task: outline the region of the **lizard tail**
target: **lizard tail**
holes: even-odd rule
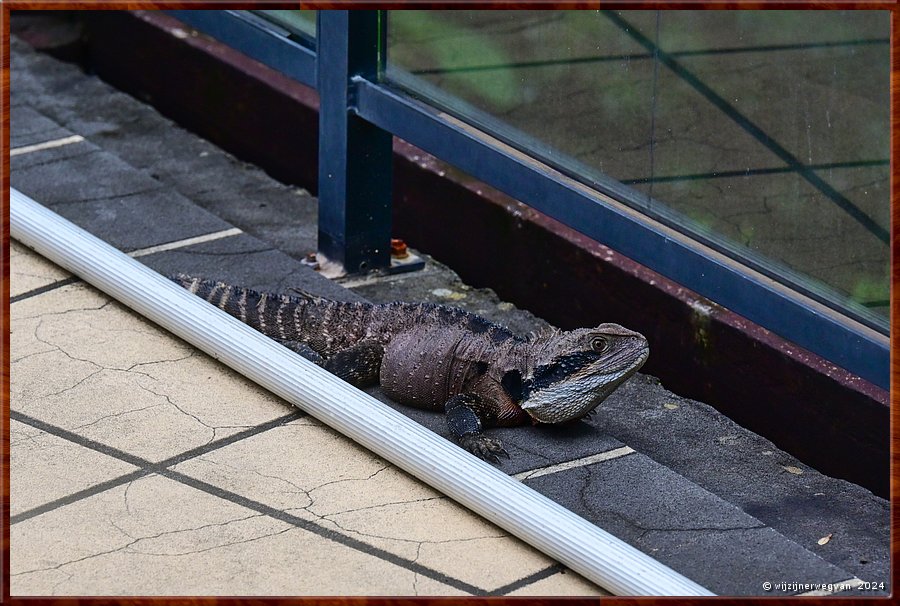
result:
[[[184,288],[197,295],[200,284],[204,282],[202,279],[179,273],[179,274],[168,276],[169,279]]]
[[[177,274],[169,277],[172,281],[236,318],[267,334],[266,325],[267,311],[265,307],[267,302],[272,307],[271,303],[282,298],[275,295],[265,294],[246,288],[230,286],[222,282],[208,280],[183,274]]]

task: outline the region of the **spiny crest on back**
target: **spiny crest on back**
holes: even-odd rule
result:
[[[525,341],[520,337],[504,326],[500,325],[468,311],[457,307],[448,307],[443,305],[427,302],[417,304],[422,317],[445,326],[458,328],[475,335],[485,334],[495,343],[501,343],[508,340]],[[393,306],[404,307],[409,304],[398,302],[387,304],[388,307]]]
[[[561,333],[560,329],[550,325],[546,326],[542,326],[538,331],[534,331],[529,334],[526,339],[528,343],[533,344],[544,341],[550,341]]]

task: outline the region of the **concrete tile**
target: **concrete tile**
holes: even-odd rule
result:
[[[10,270],[10,296],[14,297],[37,288],[43,287],[58,281],[71,277],[71,274],[34,252],[30,249],[11,238],[9,246]]]
[[[349,301],[363,300],[360,296],[323,277],[308,267],[300,265],[297,260],[246,234],[235,236],[180,249],[142,257],[142,262],[165,276],[180,273],[222,281],[263,291],[291,294],[291,288],[309,292],[334,300]],[[261,267],[265,268],[264,272],[259,271]]]
[[[671,530],[748,528],[763,526],[758,520],[639,453],[634,453],[590,466],[525,480],[526,484],[585,516],[624,539],[637,538],[649,529],[667,529]],[[611,530],[603,522],[616,519],[616,531]]]
[[[161,460],[221,437],[226,430],[204,425],[200,420],[180,411],[161,394],[154,393],[131,380],[125,372],[102,369],[91,371],[72,386],[48,394],[35,400],[33,394],[17,390],[12,391],[12,408],[16,410],[89,438],[151,461]],[[54,364],[65,365],[66,357],[50,355],[28,358],[42,369]],[[17,367],[13,372],[13,380],[18,388],[23,383]],[[26,374],[33,368],[22,369]]]
[[[165,191],[149,191],[141,194],[62,204],[50,206],[54,211],[115,247],[126,252],[138,249],[230,229],[231,225],[198,207],[176,193]],[[44,203],[39,190],[34,194],[39,202]]]
[[[468,544],[495,544],[487,550],[493,553],[501,552],[509,539],[505,532],[479,517],[475,516],[449,499],[433,497],[405,500],[410,497],[402,491],[406,484],[414,481],[410,478],[405,478],[393,485],[394,490],[385,504],[377,503],[374,494],[367,505],[356,509],[348,509],[328,514],[316,514],[327,518],[346,531],[359,535],[366,535],[415,543],[420,557],[424,557],[426,549],[431,555],[430,560],[455,559],[447,552],[460,548],[468,552]],[[483,576],[477,580],[469,581],[485,587],[494,587],[494,583],[485,581]],[[541,557],[536,569],[550,564],[546,558]],[[496,585],[504,584],[519,577],[505,579]],[[314,505],[307,510],[315,514],[316,510]],[[532,572],[529,561],[524,569]],[[523,557],[523,553],[516,553],[517,560]],[[458,570],[449,574],[461,576]],[[418,492],[414,487],[411,492]]]
[[[73,359],[58,349],[55,344],[38,338],[37,334],[44,320],[42,311],[28,310],[30,298],[11,305],[10,342],[10,384],[11,406],[15,410],[17,398],[37,399],[72,388],[80,381],[101,369],[98,365],[88,360]],[[55,371],[51,373],[46,372],[47,365]],[[71,287],[60,287],[59,291],[67,290]],[[35,315],[24,315],[30,313]]]
[[[255,167],[249,167],[218,151],[219,158],[217,163],[204,172],[166,173],[166,177],[174,182],[175,186],[199,206],[236,225],[245,226],[249,233],[296,259],[301,260],[308,254],[317,252],[318,225],[317,220],[318,201],[304,189],[288,186],[273,180]]]
[[[173,469],[225,489],[242,494],[270,506],[284,510],[307,509],[313,502],[311,492],[332,482],[362,481],[386,468],[386,463],[371,456],[350,457],[348,451],[354,450],[346,440],[310,418],[304,418],[180,464]]]
[[[15,410],[152,461],[161,460],[247,427],[271,420],[291,410],[287,404],[138,316],[84,284],[73,284],[17,303],[12,308],[11,353],[11,406]]]
[[[580,575],[568,570],[564,572],[559,572],[506,594],[512,597],[568,596],[608,596],[612,594],[583,579]]]
[[[446,572],[466,581],[486,588],[490,590],[507,585],[524,577],[544,569],[554,563],[548,557],[527,545],[509,537],[500,536],[439,542],[431,541],[422,543],[418,556],[417,562]]]
[[[640,539],[640,547],[653,557],[679,571],[688,574],[694,580],[723,596],[736,595],[769,595],[763,588],[763,582],[780,582],[783,578],[805,583],[835,583],[849,578],[848,573],[813,555],[795,543],[787,540],[771,528],[752,528],[716,533],[697,531],[682,532],[675,535],[671,532],[650,530]],[[690,572],[683,570],[682,562],[693,562]],[[740,569],[740,576],[732,574]],[[709,554],[717,554],[714,559]]]
[[[308,417],[179,464],[174,470],[279,509],[428,567],[486,590],[505,585],[547,567],[552,561],[499,529]],[[499,561],[507,563],[500,568],[494,564]]]
[[[149,476],[11,527],[11,595],[343,595],[401,595],[414,593],[416,579],[410,571],[224,500],[159,476]]]
[[[190,357],[168,361],[151,362],[140,365],[140,370],[149,379],[142,384],[149,389],[164,395],[167,401],[178,407],[184,414],[194,417],[203,425],[211,429],[216,440],[237,430],[258,425],[295,411],[295,407],[206,355],[195,350]]]
[[[13,516],[104,481],[135,470],[134,466],[52,435],[19,422],[12,420],[10,424],[10,514]]]
[[[11,80],[10,97],[13,104],[21,105],[27,103],[55,122],[90,139],[100,133],[114,130],[115,126],[111,124],[94,108],[114,97],[114,101],[130,100],[134,104],[134,98],[103,85],[98,76],[86,74],[75,65],[57,60],[46,54],[35,51],[26,43],[14,36],[10,36],[10,50]]]
[[[890,578],[889,540],[890,536],[890,503],[857,485],[814,472],[764,438],[746,430],[707,404],[674,396],[649,377],[640,383],[627,383],[604,403],[603,412],[591,421],[641,452],[652,453],[655,460],[734,504],[797,543],[861,579],[889,582]],[[826,546],[818,546],[817,540],[831,532],[833,539]],[[804,471],[798,475],[785,472],[784,466],[793,466]]]
[[[90,162],[95,155],[100,153],[99,149],[86,140],[71,142],[63,145],[16,155],[10,158],[10,166],[11,176],[32,169],[38,170],[42,167],[61,162],[71,161],[77,158],[79,162]],[[29,181],[22,182],[24,187],[29,187]],[[37,194],[28,194],[33,196]]]
[[[228,229],[230,225],[175,193],[156,191],[160,183],[87,142],[77,144],[14,157],[11,168],[13,179],[23,191],[85,229],[116,247],[127,251]],[[66,186],[62,191],[55,188],[51,183],[60,183]],[[65,169],[70,163],[75,165],[72,174]],[[150,220],[163,215],[166,221]],[[82,161],[81,154],[90,155]]]
[[[274,181],[259,168],[241,161],[206,141],[195,136],[132,97],[109,86],[96,78],[87,77],[72,66],[52,62],[60,68],[46,79],[40,77],[41,94],[31,95],[30,101],[37,108],[23,107],[21,120],[13,114],[13,130],[26,127],[32,114],[38,114],[46,123],[50,119],[37,112],[46,112],[66,128],[89,138],[92,143],[117,156],[134,168],[152,176],[201,207],[234,224],[245,224],[247,217],[259,219],[259,208],[277,206],[292,209],[290,222],[281,221],[255,226],[247,231],[276,244],[278,248],[300,258],[316,248],[316,201],[303,190]],[[67,95],[48,95],[46,90],[55,90],[55,79],[70,82],[65,70],[78,74]],[[30,60],[42,66],[45,57],[16,45],[17,52],[28,54]],[[79,97],[91,99],[90,112],[70,103]],[[24,66],[23,78],[31,75]]]
[[[762,582],[778,578],[801,579],[805,582],[829,582],[848,578],[848,573],[822,559],[734,506],[643,455],[635,453],[598,464],[531,479],[525,483],[607,531],[682,574],[721,595],[763,595]],[[733,574],[736,569],[741,571],[739,577]]]
[[[491,436],[501,441],[510,455],[509,459],[504,458],[499,462],[500,469],[511,475],[592,455],[621,447],[623,444],[596,427],[582,421],[569,424],[513,427],[509,428],[493,428],[488,431]],[[443,437],[450,439],[445,417],[442,413],[418,409],[392,402],[377,387],[365,390],[372,396]]]
[[[22,147],[71,136],[73,133],[48,118],[30,106],[17,106],[10,109],[10,150]]]
[[[89,285],[81,283],[65,286],[45,294],[18,302],[11,320],[43,318],[33,336],[36,340],[54,345],[57,349],[75,360],[87,360],[99,367],[125,371],[144,364],[184,358],[193,354],[194,350],[189,345],[174,338],[167,332],[151,324],[141,316],[109,298]]]
[[[35,102],[42,110],[58,112],[64,126],[88,137],[100,147],[121,158],[134,168],[162,178],[170,173],[181,174],[186,186],[190,182],[190,174],[202,176],[195,189],[176,188],[181,194],[191,198],[193,193],[201,191],[208,186],[208,180],[202,177],[209,172],[207,166],[223,175],[228,170],[238,170],[249,165],[236,160],[210,142],[194,135],[150,107],[99,79],[82,78],[80,93],[97,100],[91,104],[91,112],[59,112],[59,108],[66,101],[43,96]],[[230,158],[231,162],[221,162],[222,157]],[[172,185],[170,180],[166,179],[167,185]]]
[[[11,185],[52,209],[61,204],[77,204],[96,200],[122,198],[158,190],[162,185],[147,175],[134,170],[122,160],[104,151],[95,152],[12,170],[10,175]]]
[[[32,73],[29,61],[39,54],[25,42],[12,35],[9,36],[10,42],[9,58],[10,62],[10,102],[11,108],[24,106],[28,101],[41,92],[42,86],[38,78]],[[58,64],[61,62],[52,62]]]
[[[309,512],[313,519],[387,504],[433,500],[441,497],[438,493],[374,456],[310,417],[306,417],[180,464],[176,470],[232,491],[239,492],[265,504],[297,514],[300,509]]]
[[[274,205],[289,207],[294,213],[294,227],[302,231],[301,239],[316,238],[315,220],[310,220],[316,211],[316,200],[305,190],[273,180],[261,168],[240,160],[209,142],[187,131],[147,106],[137,103],[130,97],[97,81],[95,87],[104,100],[93,107],[95,112],[114,124],[115,128],[91,133],[91,140],[99,146],[121,158],[134,167],[157,177],[167,185],[200,206],[235,224],[247,223],[247,218],[258,219],[260,208],[270,208]],[[72,116],[67,126],[81,132],[83,125],[78,116]]]

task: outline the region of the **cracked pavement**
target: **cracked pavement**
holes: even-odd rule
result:
[[[17,301],[12,307],[11,419],[11,591],[13,595],[179,595],[203,593],[238,595],[465,595],[525,589],[516,583],[530,577],[555,594],[600,595],[601,590],[397,469],[285,403],[81,282]],[[13,240],[11,247],[11,285],[14,296],[67,279],[67,274]],[[266,425],[269,429],[228,442],[229,437]],[[490,565],[497,557],[510,564],[501,568]]]

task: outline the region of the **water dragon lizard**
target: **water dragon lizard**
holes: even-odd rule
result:
[[[522,338],[506,328],[461,309],[428,303],[397,302],[382,304],[331,301],[309,295],[297,296],[268,293],[182,275],[172,278],[175,282],[257,330],[357,387],[366,387],[379,383],[387,396],[404,405],[445,412],[449,433],[462,447],[482,458],[496,462],[506,453],[500,441],[484,434],[485,428],[533,423],[560,423],[588,416],[600,403],[644,364],[650,352],[645,336],[613,323],[567,331],[552,330]]]

